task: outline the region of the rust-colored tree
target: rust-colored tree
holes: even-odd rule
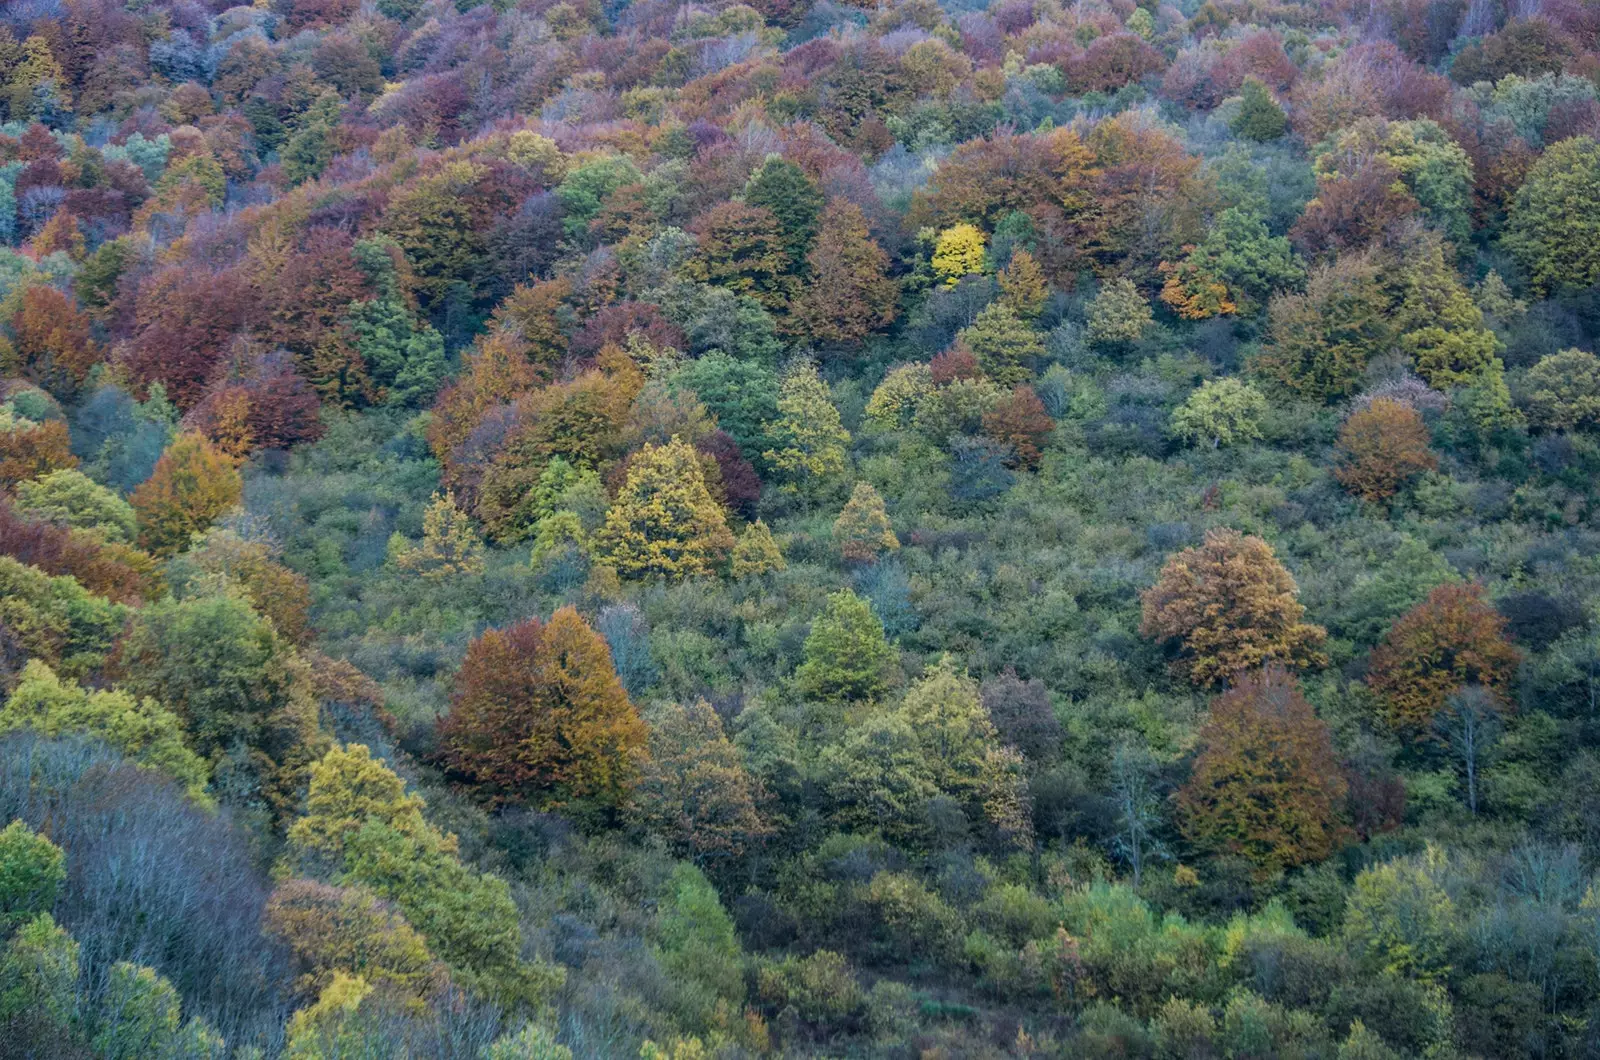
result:
[[[1200,547],[1186,549],[1169,558],[1154,586],[1144,592],[1141,633],[1175,648],[1174,672],[1201,686],[1213,687],[1270,662],[1309,668],[1327,664],[1320,647],[1327,633],[1321,627],[1303,622],[1304,608],[1298,601],[1298,585],[1264,540],[1228,529],[1211,530]]]
[[[1424,601],[1399,618],[1372,654],[1368,683],[1379,699],[1385,719],[1393,729],[1410,734],[1426,733],[1450,695],[1466,685],[1478,685],[1488,690],[1502,707],[1510,707],[1505,696],[1521,660],[1521,652],[1505,638],[1505,620],[1489,602],[1481,583],[1445,584],[1434,589]]]
[[[1043,444],[1056,426],[1037,394],[1030,386],[1019,385],[982,416],[984,434],[1011,447],[1013,454],[1010,465],[1031,468],[1037,467]]]
[[[59,469],[76,467],[79,459],[71,453],[69,431],[65,422],[56,419],[39,423],[13,413],[8,406],[0,406],[0,490],[6,490],[19,483]]]
[[[1429,432],[1419,413],[1408,404],[1389,398],[1380,397],[1350,415],[1340,430],[1338,440],[1341,463],[1335,473],[1339,481],[1353,494],[1367,501],[1381,501],[1391,496],[1420,472],[1434,470],[1438,465],[1437,457],[1429,448]]]
[[[795,300],[791,325],[795,331],[825,342],[853,343],[894,320],[898,298],[898,283],[887,275],[888,256],[871,238],[862,209],[847,200],[835,200],[823,211],[820,234],[806,259],[810,274],[803,292]]]
[[[1322,860],[1332,853],[1344,832],[1339,816],[1348,789],[1327,728],[1303,696],[1294,677],[1279,665],[1243,675],[1234,686],[1214,699],[1199,737],[1200,750],[1190,778],[1177,797],[1184,835],[1204,848],[1246,857],[1264,874]]]
[[[158,556],[172,555],[188,546],[192,533],[205,530],[218,517],[239,501],[243,486],[234,462],[199,434],[181,434],[162,455],[150,477],[136,489],[129,499],[138,517],[140,546]]]
[[[470,644],[457,678],[450,712],[440,724],[441,755],[450,772],[488,803],[531,805],[546,808],[582,802],[609,811],[624,803],[646,746],[648,732],[618,679],[607,644],[570,606],[556,611],[547,624],[534,617],[503,630],[488,630]]]
[[[99,346],[91,339],[88,316],[75,307],[71,299],[56,288],[35,283],[22,291],[20,307],[12,322],[16,362],[16,373],[61,398],[69,398],[75,394],[100,356]]]

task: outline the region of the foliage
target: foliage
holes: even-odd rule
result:
[[[1148,303],[1131,281],[1125,278],[1118,278],[1107,283],[1089,305],[1087,334],[1090,341],[1098,345],[1113,346],[1136,342],[1151,324],[1153,316]]]
[[[130,543],[136,534],[136,514],[126,500],[74,469],[60,469],[18,484],[15,493],[17,510],[34,516],[73,527],[94,531],[107,541]]]
[[[858,562],[873,562],[883,554],[899,549],[900,543],[893,530],[882,497],[870,483],[862,481],[856,484],[850,498],[835,521],[832,529],[834,545],[844,560]]]
[[[607,512],[605,524],[597,534],[597,550],[622,576],[680,578],[713,573],[735,545],[722,511],[707,489],[699,457],[689,444],[675,437],[664,446],[646,444],[629,466],[625,485]]]
[[[158,461],[149,478],[136,489],[129,500],[139,520],[139,545],[160,557],[185,549],[193,533],[203,530],[238,502],[243,489],[239,475],[232,461],[199,435],[185,434],[175,439]]]
[[[1594,354],[1576,349],[1565,349],[1542,358],[1528,373],[1526,382],[1527,394],[1523,403],[1533,424],[1550,430],[1571,430],[1600,426],[1600,360]]]
[[[1338,440],[1342,461],[1336,472],[1339,481],[1354,494],[1369,502],[1385,500],[1420,473],[1435,470],[1438,465],[1437,456],[1429,449],[1430,436],[1422,417],[1412,406],[1393,399],[1380,397],[1352,413],[1341,427]]]
[[[968,223],[960,223],[939,232],[933,250],[932,267],[936,276],[943,280],[946,285],[953,287],[965,276],[985,271],[986,265],[986,237],[980,229]]]
[[[1576,136],[1551,146],[1530,169],[1513,202],[1503,242],[1528,272],[1535,289],[1540,292],[1587,286],[1600,278],[1600,254],[1592,225],[1596,207],[1600,202],[1600,144],[1585,136]]]
[[[37,834],[17,819],[0,832],[0,929],[15,928],[52,909],[66,873],[64,853],[46,837]]]
[[[773,447],[763,453],[764,460],[785,479],[785,488],[803,495],[813,493],[844,470],[845,448],[851,437],[843,427],[837,410],[813,363],[802,361],[791,366],[782,378],[776,403],[777,417],[768,428]]]
[[[1521,653],[1504,638],[1505,621],[1490,604],[1480,583],[1438,585],[1424,600],[1398,619],[1373,652],[1368,682],[1381,701],[1384,719],[1394,728],[1403,732],[1426,731],[1451,694],[1468,685],[1485,687],[1506,707],[1504,694],[1521,659]]]
[[[535,617],[504,630],[488,630],[470,645],[457,677],[450,712],[441,723],[441,744],[447,766],[487,802],[558,806],[575,800],[613,809],[624,802],[646,739],[646,730],[615,673],[607,645],[572,608],[562,608],[546,624]]]
[[[736,541],[731,554],[730,573],[735,579],[785,570],[786,564],[778,543],[765,522],[758,519],[747,526]]]
[[[749,774],[740,755],[725,734],[720,718],[706,701],[699,700],[687,705],[667,704],[650,715],[649,753],[636,784],[631,813],[643,826],[671,841],[676,850],[700,867],[726,858],[737,858],[771,831],[763,818],[760,805],[765,797],[759,782]]]
[[[485,567],[482,539],[468,517],[457,505],[453,492],[448,490],[443,494],[435,494],[424,513],[422,542],[414,548],[402,543],[395,551],[395,565],[403,570],[416,573],[427,579],[436,580],[482,573]]]
[[[881,621],[868,603],[846,588],[830,595],[823,610],[813,622],[805,641],[803,661],[794,675],[802,694],[826,701],[873,699],[887,689],[895,652],[887,642]]]
[[[1172,431],[1175,436],[1190,443],[1209,441],[1211,448],[1261,439],[1260,422],[1267,410],[1267,399],[1255,387],[1234,379],[1209,380],[1195,390],[1172,415]]]
[[[1183,550],[1169,558],[1155,584],[1143,594],[1142,632],[1149,637],[1174,644],[1179,651],[1172,668],[1199,686],[1214,686],[1273,660],[1302,668],[1324,664],[1320,648],[1326,631],[1301,620],[1306,609],[1297,601],[1298,585],[1263,539],[1230,530],[1209,531],[1202,546]]]

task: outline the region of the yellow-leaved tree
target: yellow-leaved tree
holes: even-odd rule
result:
[[[597,553],[623,577],[640,578],[654,576],[677,578],[713,573],[735,545],[722,510],[711,495],[704,479],[702,466],[694,448],[675,436],[666,446],[646,445],[629,468],[626,483],[608,512],[606,522],[596,535]]]

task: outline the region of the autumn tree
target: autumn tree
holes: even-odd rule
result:
[[[1498,705],[1509,710],[1506,695],[1523,656],[1505,637],[1505,619],[1492,606],[1481,583],[1444,584],[1433,589],[1425,600],[1400,617],[1373,652],[1367,682],[1379,698],[1385,720],[1395,729],[1409,734],[1426,733],[1450,696],[1466,686],[1481,686],[1493,695]]]
[[[1035,390],[1027,385],[1019,384],[1009,393],[1002,397],[981,416],[984,434],[1009,447],[1012,455],[1009,465],[1031,469],[1037,467],[1044,445],[1056,426]]]
[[[1107,283],[1090,303],[1088,310],[1087,333],[1091,342],[1103,346],[1114,346],[1130,344],[1138,340],[1153,321],[1153,315],[1148,302],[1131,281],[1125,278],[1117,278]]]
[[[150,477],[133,492],[130,501],[138,517],[140,546],[157,555],[170,555],[187,547],[192,533],[206,529],[215,519],[239,502],[243,486],[235,464],[198,434],[180,434],[160,457]]]
[[[1340,429],[1338,441],[1341,462],[1335,473],[1340,482],[1355,495],[1367,501],[1381,501],[1391,496],[1419,473],[1436,469],[1439,461],[1429,447],[1430,434],[1421,416],[1412,406],[1390,398],[1380,397],[1352,413]]]
[[[425,996],[447,979],[443,968],[399,910],[362,886],[337,887],[305,879],[290,879],[280,883],[264,907],[264,932],[288,947],[298,972],[294,989],[304,997],[316,998],[338,972],[359,976],[376,986],[386,987],[411,996]]]
[[[835,521],[832,530],[835,547],[846,561],[864,563],[875,561],[884,553],[899,550],[900,543],[894,532],[881,495],[869,482],[863,480],[857,482],[849,499]]]
[[[736,293],[754,297],[770,310],[780,308],[787,303],[790,288],[785,276],[791,264],[777,219],[768,209],[733,201],[718,204],[696,221],[692,229],[698,240],[699,250],[689,265],[689,272],[694,278],[728,288]]]
[[[39,477],[55,470],[75,468],[79,460],[71,451],[69,430],[65,422],[58,420],[38,422],[21,415],[10,404],[0,405],[0,489],[7,489],[21,482]]]
[[[1534,165],[1516,195],[1502,242],[1529,272],[1535,290],[1541,294],[1562,289],[1584,288],[1600,280],[1600,145],[1588,136],[1576,136],[1549,147]]]
[[[887,689],[897,653],[887,642],[882,622],[869,605],[848,588],[829,595],[822,612],[813,622],[805,643],[802,662],[794,675],[802,694],[827,702],[873,699]]]
[[[14,820],[0,832],[0,932],[13,928],[53,908],[66,877],[64,852],[47,838],[38,834],[20,820]]]
[[[483,541],[470,519],[457,505],[453,491],[447,490],[442,494],[435,493],[423,514],[423,539],[416,548],[404,543],[393,543],[391,548],[396,566],[403,570],[418,574],[427,579],[438,580],[482,573],[486,566]]]
[[[629,466],[626,483],[607,513],[606,522],[597,535],[597,551],[623,576],[678,578],[710,574],[717,569],[735,544],[723,513],[710,494],[699,457],[693,447],[675,437],[664,446],[646,445]]]
[[[986,238],[982,231],[971,224],[961,223],[941,231],[937,237],[932,258],[932,267],[936,276],[948,286],[954,286],[965,276],[984,271],[986,267]]]
[[[1230,680],[1236,674],[1274,661],[1298,667],[1326,665],[1320,647],[1327,633],[1320,627],[1303,622],[1304,608],[1298,601],[1298,585],[1264,540],[1227,529],[1209,531],[1202,546],[1182,550],[1167,561],[1155,585],[1143,593],[1142,634],[1172,646],[1176,653],[1172,669],[1199,686],[1212,687]]]
[[[73,304],[72,299],[55,288],[44,284],[32,284],[20,291],[20,304],[12,320],[14,363],[4,364],[0,357],[0,366],[42,387],[62,399],[72,398],[85,381],[89,371],[100,359],[100,349],[91,337],[89,318]]]
[[[1407,248],[1403,267],[1399,270],[1404,282],[1403,294],[1394,312],[1402,350],[1411,356],[1416,372],[1430,384],[1439,389],[1470,384],[1486,371],[1498,367],[1502,342],[1485,324],[1482,313],[1463,284],[1453,266],[1445,259],[1443,243],[1435,236],[1425,236],[1418,245]]]
[[[455,680],[450,712],[440,723],[441,752],[447,767],[482,799],[494,804],[524,804],[548,807],[587,802],[607,811],[621,806],[635,777],[648,734],[617,676],[607,644],[570,606],[556,611],[548,623],[532,618],[502,630],[489,629],[471,643]]]
[[[1301,694],[1297,680],[1279,665],[1242,675],[1234,685],[1213,700],[1198,739],[1200,750],[1189,779],[1177,797],[1184,834],[1201,846],[1248,858],[1263,875],[1326,859],[1341,839],[1340,812],[1347,788],[1327,728]]]
[[[732,552],[730,572],[735,579],[784,570],[786,565],[782,552],[766,523],[758,519],[747,526],[736,542]]]
[[[650,718],[649,755],[641,769],[630,814],[643,826],[670,841],[677,853],[702,867],[721,859],[735,858],[772,831],[760,811],[766,793],[746,768],[741,754],[727,738],[719,715],[703,698],[687,705],[667,704],[654,711]]]
[[[213,527],[194,542],[187,552],[168,561],[168,585],[180,599],[204,594],[222,583],[241,592],[254,610],[271,622],[277,633],[292,644],[303,647],[311,638],[311,590],[308,578],[284,565],[268,540],[247,537],[230,528]]]
[[[1036,319],[1043,309],[1049,293],[1049,288],[1042,269],[1034,256],[1026,250],[1019,248],[1013,252],[1008,263],[997,275],[1001,301],[1019,317],[1025,320]]]
[[[20,513],[62,525],[92,532],[107,541],[130,543],[137,533],[136,514],[125,499],[75,469],[60,469],[16,485],[15,506]]]
[[[851,343],[894,321],[899,293],[898,283],[887,275],[889,258],[871,237],[861,208],[845,199],[831,201],[822,215],[820,231],[806,259],[808,273],[803,289],[793,303],[790,329],[821,342]]]

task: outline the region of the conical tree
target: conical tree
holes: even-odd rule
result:
[[[135,490],[130,500],[139,520],[139,546],[159,556],[171,555],[187,545],[193,533],[208,528],[214,520],[238,502],[242,493],[242,482],[233,462],[197,433],[180,435],[162,455],[150,477]]]
[[[809,274],[805,289],[793,304],[791,325],[794,331],[822,342],[854,343],[894,319],[899,294],[897,282],[887,275],[888,255],[871,239],[864,215],[858,206],[845,200],[835,200],[825,211],[816,244],[806,258]]]
[[[998,383],[1013,385],[1030,377],[1027,361],[1044,356],[1045,348],[1039,333],[1004,302],[995,302],[980,312],[973,324],[960,332],[957,338],[973,351],[986,374]]]
[[[830,702],[874,699],[887,689],[896,654],[887,641],[882,623],[868,604],[848,588],[830,595],[823,611],[814,621],[804,646],[804,660],[796,672],[796,681],[802,693],[815,699]]]
[[[744,199],[747,204],[767,209],[776,218],[781,238],[791,262],[798,263],[804,261],[818,234],[818,221],[826,201],[822,192],[800,167],[776,155],[770,155],[751,177],[745,188]]]
[[[439,732],[442,753],[448,769],[488,803],[554,807],[578,800],[613,809],[625,800],[648,734],[617,676],[607,644],[571,607],[559,609],[546,624],[535,617],[503,630],[488,630],[472,642],[456,678],[450,713],[441,722]]]
[[[736,578],[758,575],[773,571],[782,571],[787,567],[780,548],[766,523],[760,519],[748,526],[735,544],[731,559],[731,574]]]
[[[847,561],[860,562],[872,562],[885,552],[899,549],[900,543],[893,531],[882,497],[869,482],[861,481],[855,485],[852,495],[841,511],[832,528],[834,542],[841,556]]]
[[[458,575],[482,573],[485,568],[484,546],[481,537],[467,515],[458,506],[452,491],[447,490],[443,495],[436,493],[424,513],[423,540],[419,547],[398,550],[394,560],[398,567],[430,579],[442,579]]]
[[[1031,320],[1040,315],[1048,296],[1048,286],[1043,271],[1038,262],[1027,250],[1019,249],[1014,251],[1007,266],[999,272],[997,278],[1000,290],[1000,301],[1013,311],[1020,319]]]
[[[606,522],[597,535],[597,553],[624,577],[639,578],[653,576],[676,578],[712,573],[732,548],[735,542],[721,510],[709,492],[695,448],[676,437],[665,446],[646,445],[629,468],[626,484],[608,512]]]

